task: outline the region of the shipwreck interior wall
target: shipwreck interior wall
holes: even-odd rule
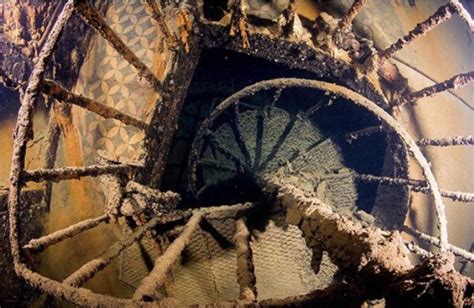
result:
[[[258,81],[283,77],[293,77],[339,82],[334,75],[321,76],[310,70],[297,69],[305,65],[272,62],[262,58],[262,54],[211,31],[203,34],[192,17],[180,15],[173,9],[165,17],[172,32],[177,34],[179,49],[172,49],[143,0],[116,0],[95,4],[111,28],[165,86],[167,92],[160,94],[101,36],[79,27],[76,36],[87,38],[83,43],[71,34],[60,41],[61,46],[71,46],[72,50],[61,48],[56,52],[69,55],[63,64],[57,55],[53,60],[61,68],[46,76],[63,82],[62,86],[148,123],[156,121],[155,140],[165,140],[157,145],[145,139],[148,132],[113,119],[105,119],[77,106],[64,109],[65,104],[41,97],[33,121],[35,137],[28,145],[27,169],[42,168],[49,123],[47,113],[54,114],[60,135],[54,167],[92,165],[106,158],[115,162],[148,164],[157,156],[164,162],[147,169],[143,177],[149,186],[178,192],[182,197],[177,209],[195,208],[252,201],[259,202],[266,200],[258,180],[273,172],[303,179],[299,184],[310,182],[316,197],[366,226],[374,224],[385,229],[398,228],[405,224],[436,236],[434,203],[429,195],[408,192],[405,187],[392,188],[374,183],[362,183],[353,174],[368,174],[392,176],[409,174],[411,178],[423,179],[422,172],[406,154],[398,137],[381,131],[359,138],[351,138],[349,133],[381,124],[378,118],[342,98],[331,97],[322,91],[295,89],[284,90],[276,101],[274,91],[264,91],[244,99],[239,110],[230,109],[219,116],[211,128],[216,140],[237,158],[237,163],[205,142],[199,147],[198,194],[192,194],[189,188],[189,160],[196,132],[215,107],[233,93]],[[314,247],[308,249],[305,235],[298,227],[285,225],[282,209],[273,207],[255,210],[248,219],[259,300],[302,295],[340,281],[336,267],[325,252],[318,274],[314,270]],[[173,297],[187,304],[239,299],[239,285],[235,278],[237,253],[235,217],[210,218],[192,233],[192,240],[171,272],[169,280],[156,293],[157,297]],[[460,18],[453,18],[398,53],[393,61],[407,82],[407,89],[420,89],[461,72],[474,71],[472,35]],[[106,184],[91,176],[53,184],[50,204],[45,208],[40,200],[43,185],[29,183],[24,196],[33,207],[22,216],[21,229],[26,240],[56,231],[88,218],[100,216],[107,201]],[[394,117],[417,139],[471,135],[474,130],[472,118],[474,87],[472,83],[464,88],[421,100],[417,104],[394,113]],[[172,232],[156,239],[149,234],[122,252],[111,264],[83,285],[92,291],[121,298],[131,298],[142,280],[153,268],[153,264],[178,235]],[[30,260],[34,270],[45,276],[61,281],[88,261],[99,255],[112,243],[126,239],[127,225],[104,224],[51,247]],[[374,41],[376,49],[384,49],[447,1],[369,1],[354,21],[355,32]],[[474,147],[425,147],[424,151],[441,188],[466,192],[474,191]],[[20,102],[18,93],[0,84],[0,204],[1,250],[8,251],[7,200],[14,128]],[[38,293],[24,293],[25,284],[15,278],[10,256],[0,252],[0,304],[23,303],[34,297],[37,305],[56,303],[62,307],[70,304]],[[473,252],[474,226],[470,223],[474,210],[472,202],[459,203],[446,199],[449,239],[452,244]],[[303,24],[310,25],[322,11],[341,18],[352,4],[353,0],[317,1],[298,0],[297,11]],[[33,48],[19,41],[19,55],[31,57],[42,44],[40,32]],[[474,277],[473,263],[456,258],[456,267],[462,274]],[[31,63],[17,69],[27,79]],[[218,20],[223,16],[218,11],[206,12]],[[76,15],[71,23],[77,26],[81,21]],[[467,9],[472,11],[473,3],[464,1]],[[353,82],[341,79],[341,84],[352,86]],[[9,20],[3,6],[2,20]],[[375,97],[380,94],[361,86]],[[404,233],[405,240],[418,241]],[[170,105],[160,105],[163,99],[170,101]],[[385,87],[383,95],[391,96]]]

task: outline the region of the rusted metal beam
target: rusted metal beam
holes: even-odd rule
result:
[[[326,106],[331,102],[331,98],[329,97],[324,97],[323,99],[317,102],[305,111],[302,115],[307,118],[314,114]]]
[[[283,15],[285,18],[286,22],[283,27],[283,33],[285,36],[289,36],[293,33],[296,15],[297,5],[297,1],[295,0],[289,0],[288,8],[283,11]]]
[[[375,227],[366,227],[348,217],[335,212],[332,207],[325,204],[315,197],[307,197],[305,192],[296,187],[294,181],[282,176],[275,176],[267,178],[263,184],[267,191],[277,193],[277,204],[286,210],[286,222],[299,227],[308,246],[318,245],[326,251],[330,259],[339,269],[349,277],[357,277],[357,285],[354,291],[359,292],[362,299],[385,297],[389,306],[393,303],[400,303],[401,298],[408,303],[416,303],[430,301],[445,305],[449,303],[461,307],[471,302],[472,291],[471,287],[472,281],[459,273],[454,268],[454,257],[445,246],[442,253],[426,260],[422,263],[414,267],[409,260],[403,240],[398,232],[388,233]],[[413,287],[420,287],[426,291],[420,292],[413,292]],[[442,288],[434,287],[434,285],[442,285]],[[430,290],[426,292],[427,285]]]
[[[177,47],[177,39],[175,35],[171,33],[168,26],[167,26],[164,15],[162,14],[161,10],[155,0],[146,0],[145,2],[150,9],[152,14],[151,14],[157,23],[164,37],[167,44],[170,49],[173,49]]]
[[[43,149],[43,168],[48,169],[54,168],[56,160],[60,134],[61,132],[55,114],[56,103],[54,101],[49,117],[48,125],[45,137],[45,145]],[[44,187],[42,205],[49,210],[50,208],[52,189],[52,182],[45,182]]]
[[[340,21],[338,26],[338,30],[341,31],[345,31],[351,28],[353,20],[359,13],[363,8],[367,2],[369,0],[354,0],[352,5],[348,11]]]
[[[100,178],[106,199],[106,203],[104,209],[105,212],[110,218],[113,222],[116,222],[120,214],[121,214],[120,209],[123,199],[124,195],[124,191],[121,180],[120,176],[113,174],[106,174]]]
[[[440,247],[440,240],[435,237],[426,234],[415,229],[411,228],[407,226],[403,226],[402,231],[415,237],[424,241],[425,242],[435,246]],[[454,255],[462,258],[471,262],[474,262],[474,253],[468,252],[468,251],[458,247],[451,244],[448,245],[448,250],[451,251]]]
[[[376,126],[368,127],[366,128],[351,132],[345,135],[346,139],[349,143],[362,137],[373,135],[373,134],[383,132],[383,127],[382,125],[378,125]]]
[[[429,193],[429,189],[426,182],[421,180],[408,179],[402,178],[395,178],[382,176],[378,176],[363,174],[354,174],[355,177],[364,182],[368,182],[400,186],[406,186],[410,187],[413,191],[425,193]],[[440,193],[443,197],[451,199],[454,201],[466,202],[474,202],[474,193],[469,193],[453,191],[445,190],[440,188]]]
[[[163,284],[167,277],[167,275],[171,268],[178,260],[185,247],[189,244],[192,235],[199,225],[204,215],[200,211],[196,211],[186,224],[184,229],[180,236],[174,240],[172,244],[167,249],[155,262],[153,269],[148,276],[143,279],[133,295],[133,299],[147,301],[151,301],[155,299],[155,291]]]
[[[424,21],[420,23],[406,35],[398,40],[386,49],[378,53],[380,60],[384,61],[392,57],[396,52],[400,50],[404,47],[410,44],[417,39],[427,34],[431,30],[440,24],[449,19],[458,12],[457,7],[451,3],[449,3],[438,8],[438,10]]]
[[[72,286],[79,287],[97,274],[101,270],[111,263],[121,252],[135,243],[142,239],[144,235],[158,224],[167,224],[181,219],[182,215],[169,215],[165,216],[156,216],[142,226],[138,227],[130,236],[123,240],[118,242],[111,246],[103,253],[98,257],[90,261],[82,266],[76,271],[63,280],[64,283]]]
[[[450,2],[456,9],[458,14],[466,23],[470,29],[471,32],[474,32],[474,22],[472,18],[470,13],[466,10],[463,4],[458,0],[450,0]]]
[[[91,219],[87,219],[82,221],[63,229],[54,232],[42,237],[35,239],[30,240],[23,248],[33,253],[42,251],[46,248],[50,246],[58,243],[95,227],[104,222],[108,222],[109,218],[108,215],[104,215]]]
[[[412,242],[405,240],[403,241],[405,244],[405,245],[409,251],[424,258],[428,258],[433,256],[433,253],[422,248],[416,244]]]
[[[181,200],[180,194],[170,191],[163,192],[143,185],[134,181],[130,181],[126,184],[125,190],[130,193],[139,193],[150,199],[154,202],[159,203],[163,208],[170,209],[174,209]]]
[[[245,221],[243,218],[239,218],[236,222],[236,232],[235,236],[237,260],[237,280],[240,287],[240,299],[252,302],[256,301],[257,297],[256,280],[254,269],[252,250],[250,246],[250,234]]]
[[[47,39],[37,58],[36,63],[21,101],[22,101],[18,114],[18,118],[14,134],[14,140],[10,176],[10,184],[8,200],[10,232],[9,236],[13,260],[17,274],[22,276],[20,256],[20,249],[18,235],[18,205],[20,201],[21,188],[23,184],[22,178],[26,154],[27,142],[32,138],[32,119],[34,110],[36,106],[42,80],[49,60],[60,37],[62,31],[67,22],[74,12],[74,0],[69,0],[64,6]]]
[[[88,176],[98,176],[106,174],[124,174],[129,173],[137,169],[137,167],[125,164],[119,164],[115,165],[93,165],[81,167],[67,167],[51,169],[43,169],[23,170],[23,180],[36,182],[47,181],[51,181],[56,182],[64,180],[75,179]]]
[[[144,130],[146,130],[148,126],[144,121],[124,113],[116,109],[81,95],[72,93],[51,80],[44,80],[41,88],[43,93],[48,95],[64,103],[72,104],[88,110],[97,114],[105,118],[111,118],[119,120],[125,124],[134,126]]]
[[[231,205],[223,205],[211,207],[201,208],[201,210],[207,219],[220,219],[233,218],[237,218],[245,214],[249,211],[257,208],[263,204],[248,202],[246,203],[242,203]]]
[[[423,138],[417,141],[417,145],[422,146],[441,146],[439,147],[456,146],[466,145],[470,146],[474,145],[474,138],[471,134],[467,136],[457,136],[449,138],[436,138],[432,139],[428,138]]]
[[[242,48],[249,48],[250,44],[248,38],[248,31],[247,18],[244,6],[245,4],[243,0],[235,0],[232,9],[232,15],[229,36],[233,37],[239,34],[242,41]]]
[[[470,72],[458,74],[449,79],[444,81],[422,89],[402,97],[399,99],[391,103],[392,106],[401,106],[407,103],[412,103],[422,98],[427,97],[433,96],[434,94],[438,93],[452,89],[459,89],[474,81],[474,71],[470,71]]]
[[[137,69],[139,76],[143,76],[154,88],[156,92],[162,92],[162,83],[155,75],[136,55],[107,24],[104,19],[97,10],[90,5],[87,0],[77,0],[77,9],[80,14],[82,19],[105,39],[110,43],[127,62]]]

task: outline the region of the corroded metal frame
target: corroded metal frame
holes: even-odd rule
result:
[[[210,218],[229,213],[242,215],[248,210],[254,208],[254,204],[242,204],[168,213],[156,216],[134,231],[129,237],[113,245],[99,257],[87,263],[61,283],[32,271],[23,260],[25,254],[37,252],[59,242],[104,223],[114,221],[120,213],[116,211],[121,199],[119,194],[111,199],[112,203],[107,205],[105,214],[93,219],[86,220],[38,239],[34,239],[20,248],[18,222],[18,207],[22,189],[27,181],[59,181],[87,176],[127,176],[130,181],[143,167],[132,164],[110,163],[90,166],[49,169],[25,170],[25,160],[27,145],[32,136],[32,119],[38,96],[42,92],[66,103],[76,105],[107,118],[113,118],[151,133],[149,124],[90,99],[70,92],[51,81],[44,79],[47,63],[69,18],[76,12],[117,50],[153,87],[158,92],[163,91],[163,84],[124,43],[105,22],[98,12],[86,0],[67,0],[43,45],[21,100],[14,140],[8,201],[11,252],[16,273],[32,286],[53,296],[79,305],[102,306],[146,305],[155,300],[152,294],[156,286],[162,284],[168,271],[190,240],[192,233],[203,219]],[[132,299],[121,299],[95,293],[80,286],[109,264],[124,249],[137,241],[158,224],[166,224],[180,219],[187,221],[184,230],[163,256],[157,259],[151,274],[144,279]],[[372,112],[382,120],[387,128],[398,134],[423,169],[426,181],[423,191],[429,192],[434,197],[440,233],[439,239],[420,233],[421,237],[440,247],[442,251],[450,251],[473,262],[473,254],[449,244],[442,194],[427,162],[417,144],[396,120],[370,100],[344,87],[315,80],[289,79],[277,79],[257,83],[234,94],[218,106],[201,128],[197,138],[201,138],[212,122],[223,110],[235,104],[238,99],[264,89],[276,88],[277,92],[288,87],[303,87],[325,90],[348,99],[352,102]],[[393,105],[401,105],[438,92],[457,88],[473,80],[473,72],[451,78],[446,82],[414,93],[399,100]],[[436,25],[447,19],[446,14],[459,14],[473,30],[471,18],[457,0],[452,0],[440,13],[424,23]],[[238,220],[237,240],[242,264],[251,263],[251,254],[248,250],[248,236],[244,220]],[[244,301],[255,301],[253,266],[241,266],[241,290],[252,290],[254,297],[242,291]],[[379,61],[387,60],[395,52],[430,30],[432,26],[420,30],[415,29],[416,36],[409,34],[410,39],[402,39],[402,44],[395,43],[392,48],[380,53]],[[153,17],[157,20],[171,47],[176,42],[161,17],[161,10],[151,1],[146,1],[152,10]],[[355,1],[353,6],[339,24],[341,28],[347,28],[366,1]],[[466,136],[462,142],[437,142],[419,141],[419,145],[473,145]],[[291,36],[296,10],[293,6],[285,13],[289,21],[284,32]],[[177,203],[176,196],[148,189],[150,195]],[[443,12],[447,12],[435,24],[431,21]],[[244,20],[239,20],[241,32],[245,32]],[[191,156],[190,161],[193,165],[195,157]],[[405,185],[410,183],[395,183]]]

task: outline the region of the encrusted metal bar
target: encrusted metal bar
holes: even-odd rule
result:
[[[249,48],[250,44],[248,38],[248,30],[247,19],[245,11],[245,2],[242,0],[235,0],[232,9],[232,16],[230,29],[229,36],[233,37],[239,34],[242,41],[242,47]]]
[[[471,32],[474,32],[474,22],[472,18],[470,13],[466,10],[462,3],[458,0],[450,0],[450,2],[456,9],[458,14],[466,23],[469,27]]]
[[[271,104],[268,106],[267,111],[269,117],[271,116],[271,112],[280,98],[283,91],[283,89],[281,88],[279,88],[275,90],[272,100]]]
[[[383,131],[383,126],[381,125],[377,125],[379,126],[375,126],[369,127],[359,130],[346,134],[346,140],[350,143],[355,140],[359,139],[360,137],[364,137],[372,135],[376,133],[384,132]]]
[[[289,0],[288,6],[283,13],[283,15],[285,18],[286,22],[283,27],[283,32],[285,36],[288,36],[292,34],[294,29],[295,17],[296,19],[297,1],[295,0]]]
[[[440,193],[443,197],[451,199],[454,201],[464,202],[466,203],[470,202],[474,202],[474,193],[470,193],[454,191],[450,191],[441,189]],[[426,193],[426,190],[421,191]]]
[[[354,176],[362,181],[367,182],[373,182],[390,185],[405,186],[409,186],[413,191],[425,193],[429,193],[429,189],[426,182],[421,180],[398,178],[387,177],[362,174],[354,174]],[[439,191],[442,197],[448,198],[454,201],[466,202],[474,202],[474,193],[469,193],[452,191],[441,189]]]
[[[105,212],[110,218],[113,222],[116,222],[118,218],[121,213],[120,211],[120,207],[122,203],[124,195],[124,190],[122,186],[122,181],[120,177],[116,175],[106,174],[100,178],[106,199],[106,203],[104,209]]]
[[[435,302],[451,303],[456,297],[454,306],[462,306],[470,303],[472,294],[469,289],[472,282],[454,269],[454,256],[448,251],[449,247],[445,245],[442,253],[433,257],[414,267],[409,260],[405,246],[399,232],[387,233],[376,227],[366,227],[344,215],[336,213],[331,206],[325,204],[316,198],[306,196],[305,192],[295,187],[295,180],[283,175],[273,175],[266,178],[263,184],[269,193],[277,192],[277,205],[286,210],[286,222],[298,226],[301,230],[308,247],[315,245],[324,249],[333,263],[343,272],[351,273],[357,277],[357,286],[351,291],[342,294],[354,295],[363,302],[375,294],[386,295],[387,306],[397,306],[401,303],[413,302],[415,296],[417,300],[439,299]],[[447,290],[432,286],[439,283],[453,286]],[[425,291],[413,294],[413,286],[421,287]],[[354,304],[355,300],[351,299],[350,303]],[[445,291],[449,292],[447,297]]]
[[[474,145],[474,138],[471,134],[467,136],[457,136],[449,138],[436,138],[432,139],[428,138],[423,138],[417,141],[417,145],[422,146],[437,146],[444,147],[451,146],[470,145],[468,146]]]
[[[457,7],[451,3],[449,3],[438,8],[436,12],[424,21],[420,23],[412,30],[408,34],[403,37],[399,39],[389,47],[383,51],[379,52],[379,57],[381,61],[387,60],[392,57],[395,53],[411,43],[418,38],[427,34],[431,30],[440,24],[449,19],[455,14],[457,13]]]
[[[309,108],[303,113],[303,117],[308,117],[312,115],[317,112],[328,104],[331,100],[331,98],[327,97],[325,97],[324,100],[318,102]]]
[[[180,236],[174,240],[172,244],[167,249],[155,262],[153,269],[149,275],[143,279],[132,297],[137,300],[151,301],[155,298],[154,294],[158,287],[163,284],[167,277],[167,275],[172,266],[176,263],[185,247],[189,244],[192,235],[199,225],[204,215],[200,211],[196,211],[186,224],[184,229]]]
[[[415,229],[411,228],[407,226],[403,226],[402,232],[403,231],[406,233],[416,237],[430,244],[435,246],[440,247],[440,243],[439,239],[421,232]],[[471,262],[474,262],[474,253],[468,252],[468,251],[458,247],[451,244],[448,245],[448,250],[452,252],[454,255],[462,258]]]
[[[167,43],[169,48],[172,49],[176,48],[177,44],[177,39],[174,34],[172,34],[167,25],[165,21],[165,18],[155,0],[146,0],[145,2],[149,8],[150,8],[152,13],[152,17],[154,18],[158,25]]]
[[[135,170],[138,167],[125,164],[120,164],[114,165],[93,165],[82,167],[67,167],[51,169],[43,169],[23,170],[23,177],[24,181],[31,181],[35,182],[48,181],[52,181],[56,182],[64,180],[73,179],[77,179],[82,177],[91,176],[97,176],[107,174],[122,174],[129,173]]]
[[[251,210],[258,208],[261,204],[250,202],[246,202],[248,203],[229,205],[223,205],[212,207],[201,208],[202,213],[205,215],[206,219],[218,219],[233,218],[237,218],[241,216]]]
[[[103,269],[113,261],[124,250],[143,238],[146,233],[158,224],[167,224],[181,219],[182,215],[168,215],[166,216],[158,216],[153,218],[144,225],[139,227],[127,238],[111,246],[103,253],[98,257],[90,261],[82,266],[76,271],[63,280],[64,283],[72,286],[79,287],[96,275],[99,271]]]
[[[364,7],[368,0],[354,0],[353,4],[352,5],[348,11],[340,21],[338,27],[339,27],[339,31],[345,31],[351,28],[353,20],[359,13],[363,8]]]
[[[112,45],[125,60],[137,69],[139,76],[143,76],[154,88],[156,92],[161,92],[162,88],[162,83],[154,74],[133,52],[107,24],[104,19],[97,10],[90,5],[87,0],[75,0],[78,2],[77,7],[82,19]]]
[[[242,217],[236,221],[236,232],[235,236],[237,260],[237,278],[240,288],[240,299],[242,300],[255,301],[257,297],[256,280],[254,270],[252,250],[250,246],[250,234],[244,219]]]
[[[458,74],[449,79],[444,81],[422,89],[402,97],[399,99],[391,103],[392,106],[401,106],[407,103],[412,103],[422,98],[427,97],[433,96],[434,94],[438,93],[452,89],[457,89],[461,88],[474,81],[474,71],[470,71],[470,72]]]
[[[148,126],[145,122],[139,119],[121,112],[114,108],[101,103],[89,98],[70,92],[51,80],[44,80],[42,84],[42,92],[60,101],[78,106],[95,113],[105,118],[111,118],[116,119],[128,125],[132,125],[145,130]]]
[[[433,256],[433,253],[424,249],[412,242],[404,240],[405,245],[409,251],[422,257],[423,258],[428,258]]]
[[[19,239],[18,238],[18,205],[20,201],[21,188],[23,184],[23,173],[26,154],[27,141],[32,137],[32,117],[36,105],[41,83],[46,69],[47,63],[53,52],[56,44],[66,23],[73,13],[74,9],[74,0],[69,0],[64,6],[47,39],[37,58],[36,63],[21,101],[22,101],[18,114],[18,118],[14,134],[13,154],[12,157],[10,177],[10,183],[8,199],[10,233],[9,238],[11,246],[11,250],[16,273],[24,278],[21,268]]]
[[[54,167],[56,160],[60,134],[61,132],[56,118],[54,113],[54,109],[57,103],[53,102],[52,111],[50,111],[49,120],[45,138],[45,143],[43,155],[43,168],[47,169],[55,168]],[[44,185],[44,189],[42,203],[45,208],[50,209],[51,197],[53,184],[50,182],[46,182]]]
[[[22,247],[30,252],[39,252],[50,246],[58,243],[95,227],[104,222],[108,222],[109,218],[108,215],[104,215],[91,219],[87,219],[82,221],[63,229],[59,230],[37,239],[33,239],[28,242],[29,243]]]
[[[125,187],[125,191],[133,193],[133,192],[142,194],[151,199],[155,202],[160,204],[167,209],[171,209],[176,207],[179,202],[180,202],[181,198],[179,194],[171,191],[162,192],[158,190],[148,187],[134,181],[129,181]]]

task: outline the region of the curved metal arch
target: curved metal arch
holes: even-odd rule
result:
[[[217,117],[230,107],[238,103],[240,99],[254,94],[260,91],[272,89],[283,89],[292,87],[301,88],[307,88],[325,91],[344,98],[372,113],[382,121],[387,127],[400,136],[401,140],[405,143],[409,152],[416,160],[419,164],[426,178],[429,190],[433,198],[436,212],[438,220],[437,225],[440,232],[440,244],[442,252],[448,250],[448,241],[447,220],[445,212],[445,207],[435,178],[432,172],[428,162],[413,138],[410,135],[391,115],[367,98],[349,89],[342,86],[327,82],[315,80],[292,78],[280,78],[258,82],[246,87],[230,96],[217,106],[210,116],[204,120],[196,135],[192,145],[192,150],[188,162],[190,169],[188,182],[191,191],[195,192],[197,161],[197,157],[198,153],[196,149],[199,141],[206,135]]]

